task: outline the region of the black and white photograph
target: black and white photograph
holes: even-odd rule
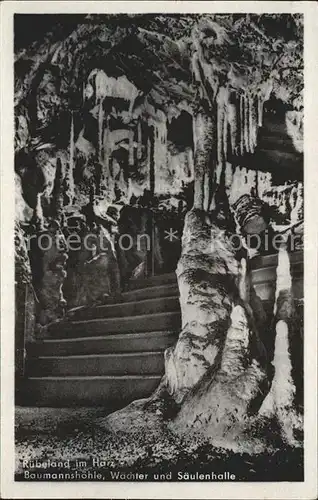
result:
[[[164,483],[214,486],[227,483],[301,483],[305,481],[304,440],[306,403],[304,393],[305,345],[312,333],[305,317],[304,262],[306,254],[306,199],[304,157],[304,13],[291,8],[289,12],[254,12],[251,1],[245,11],[216,12],[203,12],[166,12],[163,8],[146,12],[78,13],[71,3],[68,12],[15,12],[13,20],[14,80],[14,165],[4,165],[14,177],[15,201],[14,226],[14,348],[14,479],[15,483],[60,483],[102,483],[107,493],[107,482],[148,484],[157,498]]]

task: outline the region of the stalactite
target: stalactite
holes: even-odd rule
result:
[[[95,103],[97,104],[103,100],[107,94],[108,88],[108,78],[104,71],[99,70],[95,70],[96,74],[95,79]]]
[[[73,112],[71,115],[70,143],[70,154],[69,158],[68,181],[68,187],[69,203],[72,204],[74,199],[74,121]]]
[[[160,121],[158,123],[158,145],[157,152],[158,156],[159,164],[161,167],[161,169],[166,170],[167,166],[167,159],[168,155],[167,144],[167,121],[166,116],[162,111],[158,112],[158,117]]]
[[[103,135],[104,115],[103,102],[101,99],[99,103],[98,118],[98,158],[99,162],[103,163]]]
[[[102,148],[103,152],[103,161],[101,161],[102,166],[103,164],[102,178],[102,182],[106,184],[109,177],[110,165],[111,155],[113,147],[113,144],[111,140],[111,133],[109,129],[109,116],[107,116],[105,121],[105,125],[103,135],[103,144]]]
[[[296,205],[297,199],[297,190],[296,186],[293,186],[291,190],[289,198],[289,202],[291,209],[291,214],[294,209]]]
[[[271,93],[273,89],[273,81],[270,79],[265,81],[260,85],[259,92],[259,127],[263,126],[263,117],[264,103],[269,100]]]
[[[222,164],[220,163],[218,163],[215,168],[214,177],[215,184],[218,185],[220,184],[220,182],[222,171]]]
[[[219,90],[217,98],[217,162],[222,165],[226,162],[226,151],[227,145],[225,145],[225,141],[227,141],[227,124],[226,107],[228,99],[228,89],[221,87]]]
[[[237,154],[237,110],[236,106],[233,102],[229,102],[227,108],[227,120],[229,124],[230,130],[230,135],[231,151],[232,155]],[[234,96],[232,96],[232,99],[234,99]]]
[[[139,161],[142,157],[142,129],[140,120],[138,121],[137,130],[137,158]]]
[[[248,127],[249,131],[248,135],[249,141],[249,150],[252,154],[254,151],[254,140],[255,142],[254,135],[253,116],[253,101],[251,96],[249,96],[248,99]]]
[[[253,136],[253,149],[254,151],[257,145],[258,133],[257,110],[256,107],[257,105],[256,100],[254,96],[253,100],[252,111],[252,118]]]
[[[191,182],[194,178],[194,163],[193,152],[192,148],[188,147],[186,151],[187,153],[187,179],[184,180],[187,181]]]
[[[258,185],[259,197],[265,201],[264,196],[267,191],[271,188],[272,182],[272,177],[271,173],[267,172],[262,172],[258,171]]]
[[[63,172],[61,159],[59,156],[57,159],[55,178],[54,182],[53,195],[53,202],[54,210],[56,218],[59,222],[62,222],[63,216],[63,207],[64,203],[63,202],[64,198],[63,189]]]
[[[244,149],[246,152],[250,152],[249,145],[249,138],[248,109],[248,99],[246,95],[244,95],[243,98],[243,114],[244,126],[243,124],[244,132]]]
[[[151,116],[148,120],[148,124],[154,128],[154,158],[156,170],[156,194],[162,194],[166,192],[166,184],[170,182],[169,179],[168,156],[169,158],[167,139],[167,119],[166,115],[163,111],[154,109],[152,106],[149,106],[150,116]]]
[[[242,157],[245,151],[244,150],[244,98],[242,94],[240,94],[239,101],[239,106],[240,126],[240,153]]]
[[[146,133],[147,140],[146,141],[146,175],[147,183],[146,181],[143,187],[143,191],[145,189],[149,190],[151,189],[150,184],[150,179],[151,159],[151,147],[152,149],[150,137],[151,129],[148,125]],[[135,191],[134,186],[131,186],[133,194]]]
[[[290,197],[291,198],[293,198],[293,203],[290,215],[290,221],[292,225],[296,224],[298,222],[303,219],[302,212],[303,205],[302,190],[302,184],[298,182],[297,187],[293,187]]]
[[[287,210],[286,197],[285,193],[281,193],[280,196],[279,204],[280,210],[281,213],[287,215]]]
[[[261,127],[262,127],[263,123],[263,102],[261,96],[258,95],[257,100],[258,118],[258,126]]]
[[[227,110],[224,110],[223,132],[223,162],[224,166],[227,159],[228,151],[227,152],[228,146],[228,117]]]
[[[260,197],[259,194],[259,173],[258,169],[255,173],[255,196]]]
[[[210,177],[209,172],[205,172],[204,176],[203,185],[203,193],[204,199],[203,204],[203,208],[205,211],[209,211],[209,209],[211,202],[211,194]]]
[[[228,163],[226,164],[225,177],[225,186],[227,189],[228,190],[230,189],[233,182],[233,177],[234,173],[233,172],[232,165]]]
[[[129,133],[129,140],[128,159],[128,164],[129,166],[133,166],[134,164],[134,131],[130,130]]]

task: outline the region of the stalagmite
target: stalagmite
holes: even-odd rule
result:
[[[302,421],[301,416],[297,414],[294,405],[294,399],[296,391],[295,385],[292,376],[292,368],[290,346],[290,329],[292,324],[294,312],[294,307],[292,291],[292,280],[290,268],[290,261],[287,249],[287,239],[288,235],[285,232],[278,254],[278,263],[276,271],[276,287],[274,313],[276,321],[275,330],[275,340],[274,357],[272,363],[274,367],[275,371],[270,390],[265,399],[260,409],[259,414],[269,417],[276,416],[281,429],[282,436],[288,445],[294,446],[298,446],[299,443],[295,436],[295,431],[300,430],[302,426]]]
[[[42,193],[38,193],[37,195],[37,199],[36,206],[34,212],[34,220],[38,231],[42,231],[44,228],[44,218],[43,213],[41,197],[42,199]]]
[[[240,262],[240,266],[239,270],[240,270],[238,285],[239,292],[240,298],[245,302],[249,301],[248,300],[248,294],[249,290],[248,290],[247,269],[247,260],[246,258],[242,258]]]
[[[276,288],[275,297],[274,314],[278,313],[277,312],[277,308],[278,300],[280,293],[284,290],[291,291],[292,283],[292,279],[290,269],[290,260],[287,248],[286,249],[286,244],[287,234],[285,233],[282,237],[283,240],[280,246],[278,254],[278,262],[276,270]]]
[[[246,365],[247,352],[249,341],[249,329],[246,314],[242,306],[237,305],[233,307],[231,314],[231,324],[228,330],[222,356],[221,366],[220,368],[222,372],[233,377],[239,376],[243,371]]]

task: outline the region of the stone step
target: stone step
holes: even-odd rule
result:
[[[98,375],[102,376],[107,375],[162,375],[164,371],[164,355],[163,351],[144,351],[146,352],[128,353],[97,354],[89,355],[55,356],[32,358],[28,360],[27,367],[27,376],[32,377],[61,376],[94,376]]]
[[[176,312],[165,312],[132,316],[96,319],[77,321],[70,321],[55,323],[51,324],[48,330],[48,337],[59,338],[85,336],[94,336],[117,333],[123,333],[144,332],[156,330],[174,330],[179,328],[181,324],[181,317],[180,310]]]
[[[65,356],[85,354],[98,354],[140,352],[148,351],[164,350],[175,343],[178,336],[178,330],[174,331],[155,331],[139,333],[130,333],[93,337],[68,338],[54,339],[46,339],[27,345],[27,351],[30,357],[41,356]]]
[[[177,278],[176,279],[176,275],[173,271],[173,273],[168,273],[160,275],[158,275],[143,279],[134,279],[136,280],[131,279],[128,284],[129,290],[144,289],[142,288],[164,285],[174,283],[176,282]]]
[[[161,375],[125,375],[121,376],[97,376],[75,377],[31,377],[25,381],[24,392],[28,406],[44,406],[63,407],[86,406],[105,406],[112,411],[131,402],[131,401],[149,396],[156,389],[161,379]]]
[[[268,266],[251,270],[251,278],[253,284],[264,283],[273,283],[276,287],[276,274],[277,266]],[[296,278],[303,276],[303,263],[291,263],[291,275]]]
[[[258,282],[254,283],[254,288],[256,293],[262,301],[270,301],[274,300],[275,296],[276,285],[275,281],[266,281],[266,280],[262,282]],[[295,298],[300,299],[304,297],[303,288],[303,278],[293,278],[292,283],[292,288],[293,294]]]
[[[253,257],[250,262],[251,269],[259,269],[265,267],[270,267],[272,266],[276,268],[278,261],[278,253],[274,253],[276,254],[272,254],[266,255]],[[294,251],[289,254],[290,261],[292,265],[298,263],[303,263],[303,251]]]
[[[78,320],[102,318],[121,317],[145,314],[151,314],[159,312],[169,312],[178,311],[180,308],[178,296],[174,296],[170,297],[162,297],[145,299],[138,301],[131,301],[114,304],[103,305],[95,307],[78,309],[72,314],[71,319],[74,321]]]
[[[147,287],[139,289],[129,291],[122,293],[122,301],[124,302],[137,301],[146,299],[151,298],[156,298],[170,296],[179,296],[179,291],[176,279],[174,283],[164,285]]]

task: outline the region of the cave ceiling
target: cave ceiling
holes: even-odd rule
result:
[[[126,16],[84,15],[70,18],[66,15],[54,17],[51,21],[47,20],[35,40],[30,33],[15,40],[15,104],[17,109],[25,107],[46,71],[54,72],[59,83],[60,112],[80,109],[83,105],[83,88],[93,71],[102,70],[110,79],[126,78],[137,90],[133,105],[136,113],[148,113],[150,108],[145,109],[145,102],[167,114],[168,120],[184,111],[194,113],[199,103],[205,102],[209,108],[220,85],[227,85],[230,90],[239,94],[243,92],[253,96],[261,95],[281,102],[286,110],[303,113],[303,36],[302,17],[295,15],[213,14],[207,15],[132,15]],[[254,154],[259,168],[267,170],[267,165],[289,166],[296,171],[301,169],[302,156],[299,150],[281,135],[272,132],[273,113],[271,109],[268,116],[264,121],[263,135]],[[248,156],[234,160],[248,165],[256,160]],[[29,17],[30,27],[37,24],[37,15]],[[286,124],[282,133],[287,136]]]
[[[55,25],[42,42],[35,41],[28,46],[18,49],[16,53],[16,65],[26,70],[17,72],[19,76],[16,86],[16,103],[25,96],[41,64],[50,64],[56,67],[75,93],[80,90],[80,83],[93,68],[103,69],[109,76],[126,75],[145,95],[151,93],[152,99],[159,105],[165,106],[157,94],[177,103],[183,100],[193,101],[197,88],[193,70],[193,58],[199,51],[202,65],[208,65],[215,78],[228,79],[230,86],[239,90],[246,88],[256,93],[269,78],[274,79],[274,91],[291,103],[301,98],[302,84],[302,27],[295,17],[286,15],[268,19],[264,16],[216,15],[176,16],[168,15],[152,16],[129,16],[122,21],[116,16],[83,16],[83,21],[66,37]],[[69,100],[72,101],[72,90],[68,88]],[[276,30],[282,23],[283,27],[280,32]]]

